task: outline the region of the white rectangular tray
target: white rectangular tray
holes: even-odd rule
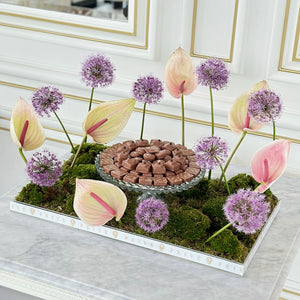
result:
[[[56,223],[82,230],[127,243],[145,248],[177,257],[197,263],[219,269],[243,276],[262,241],[278,212],[280,208],[280,201],[279,201],[262,230],[256,241],[243,264],[194,250],[186,248],[165,242],[140,235],[131,233],[118,229],[107,226],[90,226],[84,223],[78,218],[30,205],[15,201],[10,201],[10,210],[16,212]]]

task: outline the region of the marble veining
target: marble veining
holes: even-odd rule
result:
[[[224,272],[149,250],[126,244],[100,236],[19,214],[9,211],[9,193],[0,200],[0,230],[1,238],[0,251],[1,265],[5,261],[5,269],[11,272],[18,272],[17,266],[23,265],[24,274],[30,274],[29,270],[39,272],[38,280],[44,280],[53,284],[61,284],[64,280],[68,282],[67,289],[76,290],[81,294],[85,291],[77,288],[81,285],[89,287],[88,292],[92,294],[95,299],[104,291],[116,293],[120,297],[126,297],[138,299],[194,299],[201,296],[202,299],[242,299],[246,294],[248,299],[277,299],[284,282],[287,270],[292,260],[294,243],[300,224],[300,204],[297,190],[298,178],[286,177],[279,179],[273,190],[282,199],[282,206],[270,229],[253,259],[244,277]]]

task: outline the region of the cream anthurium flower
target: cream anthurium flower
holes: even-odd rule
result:
[[[266,124],[258,123],[248,116],[248,100],[251,94],[252,93],[264,89],[269,89],[267,82],[263,80],[254,85],[251,89],[243,94],[237,98],[230,110],[229,115],[228,124],[230,129],[234,132],[239,134],[246,130],[259,130]]]
[[[258,192],[262,193],[268,189],[284,172],[286,168],[289,152],[290,145],[290,141],[286,140],[277,140],[268,144],[257,151],[253,157],[251,163],[251,167],[253,178],[261,184],[257,187]]]
[[[180,98],[182,94],[187,95],[192,93],[198,85],[198,81],[196,72],[196,68],[191,58],[186,51],[179,47],[172,53],[167,62],[165,69],[165,83],[168,90],[171,95],[176,98]]]
[[[100,104],[88,113],[87,117],[83,125],[83,128],[87,135],[88,135],[96,142],[105,144],[114,139],[121,131],[125,126],[133,110],[135,103],[135,99],[125,99],[119,100],[105,102]]]
[[[10,126],[10,131],[13,142],[20,148],[26,151],[35,149],[41,146],[44,142],[45,138],[43,128],[38,119],[34,111],[28,103],[24,99],[20,97],[20,98],[13,107],[12,112]]]
[[[112,184],[105,182],[96,180],[86,179],[76,179],[76,186],[73,206],[76,213],[81,220],[90,225],[96,226],[105,224],[114,217],[115,217],[118,222],[123,215],[125,211],[127,204],[127,199],[123,191],[116,186]]]

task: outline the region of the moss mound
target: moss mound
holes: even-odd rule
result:
[[[161,230],[154,233],[147,233],[136,225],[135,218],[135,211],[138,204],[136,200],[139,193],[125,191],[128,201],[127,208],[121,222],[116,222],[113,218],[107,225],[140,234],[200,251],[202,251],[239,262],[243,262],[254,243],[259,233],[249,235],[245,235],[236,231],[232,226],[227,229],[207,243],[204,242],[208,237],[228,223],[224,216],[222,208],[227,198],[227,193],[224,183],[219,184],[219,180],[210,180],[204,179],[197,185],[185,192],[170,194],[166,194],[161,196],[167,205],[169,210],[169,223]],[[73,209],[73,202],[76,178],[85,178],[97,180],[102,180],[98,174],[94,165],[95,156],[106,147],[99,144],[85,144],[73,168],[69,169],[75,153],[63,164],[63,174],[53,187],[40,187],[31,183],[23,187],[16,199],[18,201],[38,206],[70,215],[76,215]],[[228,181],[231,193],[235,192],[241,188],[248,188],[255,189],[257,184],[251,175],[239,174]],[[265,194],[267,202],[270,202],[271,210],[275,207],[278,200],[269,189]]]

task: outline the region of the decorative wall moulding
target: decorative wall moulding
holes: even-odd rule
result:
[[[150,109],[147,109],[147,114],[154,116],[161,117],[173,120],[181,120],[181,116],[169,113],[164,112],[160,112],[154,111]],[[29,86],[21,85],[4,81],[0,81],[0,85],[8,86],[14,88],[18,88],[33,91],[37,89]],[[210,127],[211,123],[208,121],[189,117],[185,117],[185,121],[189,123],[197,124]],[[67,98],[80,101],[89,102],[89,98],[79,96],[70,94],[63,94],[65,98]],[[258,136],[266,138],[272,138],[272,134],[259,131],[250,131],[249,134],[251,135]],[[289,140],[293,143],[300,144],[300,139],[294,138],[289,136],[285,136],[277,135],[277,139],[285,139]],[[228,125],[215,122],[215,127],[220,129],[229,130]],[[134,110],[135,112],[142,113],[143,109],[135,107]],[[94,98],[93,103],[98,104],[104,102],[99,100],[95,99]],[[46,128],[53,131],[57,131],[55,128],[50,127]],[[9,118],[0,116],[4,120],[9,121]],[[79,134],[74,133],[75,136]]]
[[[238,12],[239,0],[236,0],[217,2],[221,5],[216,5],[215,0],[211,1],[207,0],[203,1],[194,0],[192,29],[191,46],[191,56],[201,58],[217,57],[227,62],[232,62],[236,36],[236,29]],[[225,20],[221,22],[216,22],[214,21],[216,14]],[[220,11],[221,13],[217,14],[216,10]],[[219,33],[221,29],[222,34]],[[219,26],[221,23],[222,27]]]
[[[144,0],[129,0],[129,7],[131,7],[129,13],[128,22],[117,21],[113,20],[102,20],[98,18],[94,18],[87,16],[82,16],[31,8],[8,4],[0,3],[0,11],[1,19],[0,26],[35,32],[91,41],[118,46],[147,50],[149,46],[150,12],[153,6],[153,18],[155,15],[156,1]]]
[[[89,232],[123,242],[162,253],[180,258],[200,264],[243,276],[252,260],[263,239],[270,227],[280,208],[280,201],[276,206],[265,225],[243,264],[232,261],[208,254],[179,246],[158,240],[135,234],[107,226],[90,226],[82,222],[80,219],[37,207],[21,203],[22,202],[10,201],[10,210],[16,212],[37,218],[45,220],[66,226]]]
[[[285,10],[284,22],[283,26],[281,42],[280,50],[278,67],[278,71],[291,73],[300,74],[300,64],[299,45],[300,23],[300,0],[287,0]]]

